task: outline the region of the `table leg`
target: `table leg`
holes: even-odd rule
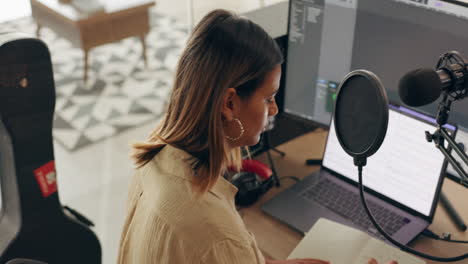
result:
[[[36,30],[35,34],[36,32],[36,37],[40,38],[38,37],[40,37],[40,32],[41,26],[38,22],[37,25]]]
[[[140,38],[142,46],[142,54],[146,69],[147,67],[148,69],[148,63],[146,54],[146,50],[145,35],[141,35]]]
[[[87,81],[87,79],[88,75],[87,77],[88,65],[88,54],[89,50],[85,49],[87,50],[84,50],[84,80],[85,84]]]

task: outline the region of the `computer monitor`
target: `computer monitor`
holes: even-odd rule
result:
[[[0,218],[2,217],[3,213],[3,201],[2,190],[1,186],[2,182],[0,180]]]
[[[398,94],[398,82],[403,75],[413,69],[426,67],[434,68],[440,55],[449,51],[456,50],[468,57],[468,12],[467,1],[401,0],[290,0],[288,30],[288,51],[286,63],[285,78],[284,113],[325,126],[329,125],[335,97],[339,83],[348,72],[358,69],[367,69],[378,75],[387,91],[390,101],[401,104]],[[449,121],[468,128],[468,99],[452,104]],[[437,102],[417,109],[434,117],[437,111]]]

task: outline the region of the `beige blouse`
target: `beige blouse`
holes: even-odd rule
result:
[[[131,183],[128,204],[128,210],[121,239],[118,264],[147,264],[151,263],[166,264],[197,263],[212,264],[216,263],[223,264],[265,264],[265,259],[257,246],[253,236],[247,230],[235,207],[234,198],[237,188],[221,176],[212,189],[198,198],[195,198],[190,181],[195,176],[188,160],[191,156],[187,153],[167,144],[153,160],[137,171]]]

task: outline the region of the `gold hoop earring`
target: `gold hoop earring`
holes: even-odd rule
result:
[[[237,122],[240,128],[240,134],[239,136],[234,138],[227,135],[225,135],[226,138],[232,141],[234,141],[238,140],[243,136],[244,132],[244,128],[241,122],[238,118],[234,118],[233,120]]]

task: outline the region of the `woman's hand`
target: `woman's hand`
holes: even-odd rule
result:
[[[316,259],[294,259],[290,260],[266,260],[266,264],[331,264],[329,263],[331,262],[322,260]],[[372,264],[374,264],[373,262]]]
[[[371,258],[368,262],[367,264],[380,264],[373,258]],[[389,262],[385,263],[387,264],[398,264],[398,262],[396,261],[391,261]]]

